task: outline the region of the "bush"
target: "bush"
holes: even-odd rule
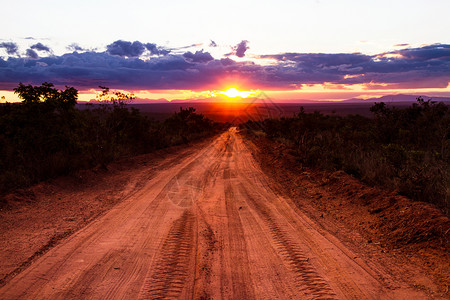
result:
[[[104,87],[102,93],[98,95],[99,105],[88,105],[88,109],[80,110],[75,108],[78,92],[70,87],[60,91],[56,89],[49,83],[45,83],[40,86],[35,86],[19,84],[15,91],[23,101],[15,104],[7,103],[0,106],[0,194],[15,188],[24,187],[42,180],[68,174],[79,169],[106,164],[111,161],[122,157],[145,153],[158,149],[195,140],[212,134],[219,129],[218,125],[200,114],[196,114],[194,108],[182,109],[164,122],[153,121],[145,117],[136,109],[127,107],[126,103],[133,99],[132,95],[117,92],[110,94],[109,89]]]
[[[262,122],[249,122],[243,125],[250,130],[263,130],[267,137],[284,143],[292,147],[303,164],[331,170],[342,170],[359,178],[367,183],[398,191],[402,194],[417,200],[434,203],[449,213],[450,205],[449,195],[450,187],[450,111],[445,104],[419,98],[416,103],[405,109],[390,107],[383,103],[377,103],[370,109],[374,114],[373,119],[357,115],[351,115],[344,117],[323,115],[318,112],[308,114],[301,110],[294,118],[269,119]]]

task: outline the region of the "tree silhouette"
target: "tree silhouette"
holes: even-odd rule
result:
[[[23,83],[19,83],[18,87],[14,89],[14,93],[17,94],[23,101],[21,102],[25,104],[38,103],[45,103],[51,107],[60,109],[67,110],[74,107],[77,102],[78,96],[78,92],[75,88],[66,86],[66,90],[60,90],[56,89],[52,83],[43,82],[41,86],[24,85]]]

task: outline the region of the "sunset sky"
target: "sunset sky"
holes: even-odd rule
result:
[[[2,1],[0,44],[0,95],[11,101],[15,100],[12,90],[19,82],[38,85],[45,81],[54,83],[57,87],[72,86],[80,90],[80,101],[94,98],[99,85],[135,93],[137,97],[145,99],[220,99],[228,88],[234,88],[252,95],[261,91],[278,101],[297,99],[328,100],[339,100],[357,97],[365,98],[397,93],[433,96],[450,96],[450,0],[375,1],[361,0],[233,1],[78,1],[52,0],[24,1]]]

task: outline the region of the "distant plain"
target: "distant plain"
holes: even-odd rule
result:
[[[375,102],[361,103],[335,102],[335,103],[326,102],[322,103],[277,103],[273,102],[267,103],[236,103],[232,102],[228,103],[185,102],[181,103],[167,103],[129,104],[129,106],[139,109],[142,114],[150,118],[157,120],[163,120],[167,118],[175,112],[179,111],[181,106],[184,109],[191,107],[195,108],[197,113],[203,114],[207,117],[217,122],[228,122],[234,124],[239,124],[249,120],[260,121],[269,118],[291,117],[300,112],[300,108],[303,107],[306,113],[312,113],[317,111],[323,114],[344,116],[352,114],[357,114],[368,117],[373,115],[370,108]],[[403,108],[410,106],[413,102],[405,102],[388,103],[388,105]],[[78,104],[77,107],[83,109],[86,104]]]

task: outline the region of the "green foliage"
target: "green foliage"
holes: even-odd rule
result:
[[[133,99],[133,95],[120,92],[111,93],[107,87],[101,87],[102,91],[97,98],[100,104],[94,105],[87,105],[87,109],[79,110],[75,108],[78,93],[76,89],[69,87],[60,92],[49,83],[45,83],[40,86],[35,86],[19,84],[15,91],[23,101],[15,104],[10,103],[0,104],[0,194],[12,189],[25,186],[43,180],[70,173],[83,168],[106,164],[111,161],[123,157],[144,153],[177,144],[184,143],[213,134],[218,129],[217,125],[200,114],[196,114],[194,108],[182,109],[164,122],[156,122],[145,117],[136,109],[125,105]]]
[[[249,122],[245,125],[251,130],[263,130],[267,137],[283,142],[293,147],[299,159],[303,164],[333,170],[342,170],[357,177],[370,184],[397,190],[401,193],[417,200],[432,202],[448,211],[450,207],[450,115],[448,107],[444,104],[418,98],[417,103],[403,109],[388,106],[384,103],[377,103],[371,107],[374,117],[368,118],[357,115],[350,115],[346,117],[324,115],[317,112],[306,114],[303,109],[293,118],[269,119],[262,122]]]

